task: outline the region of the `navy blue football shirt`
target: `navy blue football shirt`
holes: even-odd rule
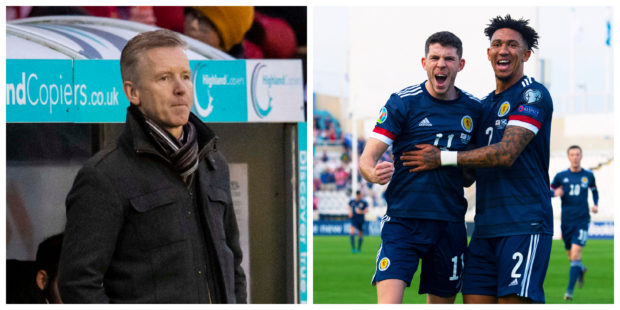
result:
[[[540,233],[553,235],[553,216],[549,186],[548,170],[550,153],[550,132],[553,107],[551,96],[545,87],[532,78],[524,76],[521,80],[499,94],[492,92],[481,101],[486,113],[484,119],[477,129],[475,139],[477,148],[501,142],[506,126],[521,126],[536,134],[511,167],[505,168],[488,168],[476,170],[476,210],[474,236],[481,238]]]
[[[355,200],[356,199],[352,199],[349,201],[349,205],[352,209],[353,217],[354,220],[359,220],[363,221],[364,217],[364,214],[360,214],[356,213],[356,210],[364,211],[368,206],[368,204],[363,198],[359,201]]]
[[[572,172],[568,169],[558,173],[554,178],[551,184],[551,189],[556,189],[561,186],[565,194],[561,197],[562,207],[561,217],[562,225],[583,224],[589,223],[590,219],[588,200],[588,189],[592,189],[594,205],[598,205],[598,192],[596,188],[595,179],[593,173],[589,170],[583,168],[578,172]]]
[[[482,110],[478,99],[457,88],[458,99],[446,101],[437,99],[431,96],[426,89],[423,83],[411,86],[391,95],[381,112],[373,132],[370,136],[392,146],[394,157],[394,173],[384,196],[388,205],[387,216],[428,219],[456,222],[463,222],[468,203],[464,197],[461,169],[456,167],[441,167],[435,170],[414,173],[410,173],[409,168],[403,166],[399,156],[405,151],[414,150],[416,144],[432,144],[444,150],[462,150],[472,141],[472,134]]]

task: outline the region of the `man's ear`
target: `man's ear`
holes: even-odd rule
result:
[[[530,50],[526,50],[524,53],[524,62],[527,62],[529,59],[531,55],[532,51]]]
[[[47,273],[45,270],[42,269],[38,271],[36,277],[36,283],[40,290],[44,291],[49,281]]]
[[[130,103],[136,105],[137,107],[140,103],[140,92],[135,82],[129,81],[125,80],[127,81],[123,81],[123,90]]]

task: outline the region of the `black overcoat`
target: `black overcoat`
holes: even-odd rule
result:
[[[59,269],[59,289],[64,303],[195,303],[210,302],[205,283],[205,271],[197,268],[196,251],[190,242],[197,232],[183,217],[190,216],[194,198],[166,158],[162,156],[134,115],[128,110],[125,129],[115,144],[102,150],[89,160],[78,173],[66,202],[67,222]],[[224,287],[222,291],[227,303],[245,303],[247,298],[245,274],[241,266],[242,254],[239,242],[239,233],[230,193],[228,164],[221,153],[216,150],[216,135],[192,113],[190,119],[197,129],[200,161],[195,180],[198,187],[197,206],[202,212],[217,257],[208,260],[216,259]]]

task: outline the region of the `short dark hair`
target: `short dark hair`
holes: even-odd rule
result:
[[[570,146],[567,150],[567,155],[568,153],[571,149],[579,149],[580,153],[583,153],[581,148],[579,148],[581,147],[577,145],[574,145]]]
[[[36,255],[36,261],[35,263],[37,270],[44,270],[47,272],[49,279],[54,279],[57,273],[60,255],[63,239],[64,234],[60,233],[49,237],[39,244]]]
[[[450,46],[456,48],[459,59],[462,57],[463,48],[462,47],[462,42],[457,36],[452,33],[448,31],[441,31],[435,33],[428,37],[425,44],[425,56],[428,55],[430,45],[435,43],[439,43],[443,47]]]
[[[142,58],[142,53],[148,50],[161,47],[180,47],[185,49],[187,45],[175,32],[165,29],[159,29],[161,30],[150,31],[141,33],[132,38],[125,46],[122,51],[120,59],[122,81],[128,81],[137,82],[136,67],[139,59]]]
[[[531,50],[538,47],[538,43],[539,35],[533,28],[529,26],[529,21],[522,18],[517,20],[513,19],[508,13],[505,17],[498,16],[490,20],[490,24],[488,24],[484,31],[485,35],[491,40],[494,33],[498,30],[504,28],[508,28],[516,31],[520,33],[524,40],[527,45],[527,49]]]

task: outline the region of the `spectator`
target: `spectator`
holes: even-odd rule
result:
[[[321,172],[320,178],[322,185],[322,189],[333,189],[333,188],[335,184],[335,177],[332,169],[328,167],[329,168],[327,168]]]
[[[256,12],[254,19],[254,24],[248,33],[248,38],[260,48],[265,58],[292,58],[296,56],[297,52],[297,40],[294,32],[292,28],[285,20],[278,17],[274,17]]]
[[[323,151],[323,155],[322,155],[321,159],[325,164],[329,159],[329,158],[326,151]]]
[[[52,236],[40,243],[37,251],[36,260],[37,275],[35,279],[36,285],[39,290],[38,299],[39,303],[62,303],[61,297],[58,290],[58,268],[60,255],[64,234],[60,233]]]
[[[6,15],[6,19],[7,23],[9,21],[18,19],[28,17],[32,8],[31,6],[7,6],[5,11]]]
[[[58,279],[57,274],[60,254],[63,238],[63,233],[51,236],[40,243],[37,250],[35,262],[29,261],[7,260],[7,303],[12,304],[29,304],[62,303],[58,289]]]
[[[153,6],[153,11],[155,18],[157,26],[171,30],[176,32],[183,33],[184,29],[185,18],[184,7],[178,6]]]
[[[243,47],[251,47],[252,45],[247,43],[242,45],[246,33],[252,25],[254,17],[254,7],[230,6],[206,6],[204,7],[193,7],[185,9],[185,19],[184,34],[188,36],[208,44],[231,55],[236,58],[245,58],[246,54]]]
[[[346,187],[349,176],[343,167],[342,166],[337,168],[334,174],[335,181],[337,190],[342,190],[346,189]]]

